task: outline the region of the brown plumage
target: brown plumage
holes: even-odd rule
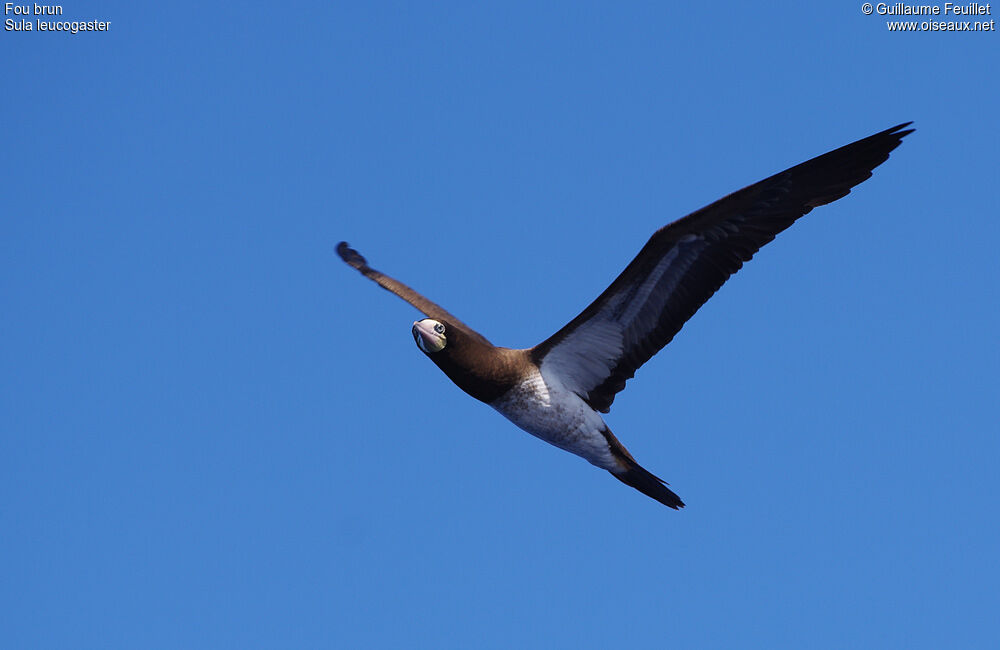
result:
[[[570,332],[605,307],[611,298],[635,285],[635,278],[644,276],[686,236],[698,237],[707,243],[683,275],[682,280],[662,306],[648,317],[648,326],[643,330],[633,328],[627,351],[606,378],[588,391],[587,402],[598,411],[608,412],[616,394],[621,391],[637,369],[670,341],[683,325],[720,287],[734,273],[764,245],[812,209],[846,196],[852,187],[871,177],[873,169],[888,159],[889,155],[912,130],[901,130],[911,123],[905,123],[807,161],[736,192],[658,230],[616,280],[586,309],[558,332],[532,350],[535,358],[542,358]]]
[[[444,309],[402,283],[371,268],[361,255],[342,241],[336,248],[342,260],[428,316],[412,326],[418,346],[465,392],[495,408],[521,428],[608,471],[624,483],[675,509],[685,505],[661,480],[640,466],[605,424],[598,412],[606,412],[636,370],[672,339],[683,325],[714,292],[764,245],[810,210],[847,195],[853,187],[867,179],[911,131],[904,123],[825,154],[738,191],[658,230],[621,274],[593,303],[554,335],[533,348],[520,350],[497,347]]]

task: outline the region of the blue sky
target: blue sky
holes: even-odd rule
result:
[[[95,3],[64,5],[64,19],[111,21],[106,34],[0,33],[3,203],[0,225],[0,562],[0,634],[8,648],[655,647],[694,648],[996,648],[998,506],[998,201],[997,33],[893,33],[856,3],[705,4],[623,3]],[[919,129],[848,198],[815,211],[763,250],[630,383],[606,420],[642,464],[667,479],[689,507],[670,511],[580,460],[528,436],[453,386],[416,348],[408,330],[417,312],[339,263],[332,246],[346,238],[377,267],[424,292],[502,346],[530,346],[554,332],[601,292],[657,228],[741,186],[906,119]]]

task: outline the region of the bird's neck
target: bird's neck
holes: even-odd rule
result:
[[[455,384],[469,395],[486,403],[491,403],[510,390],[519,380],[522,373],[518,370],[524,351],[496,347],[475,342],[469,342],[449,354],[433,355],[432,359]]]

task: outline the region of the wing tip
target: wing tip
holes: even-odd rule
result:
[[[907,121],[876,133],[868,138],[879,138],[887,136],[892,136],[897,138],[901,138],[915,131],[915,128],[905,128],[912,125],[914,121]]]
[[[917,130],[914,128],[906,128],[913,124],[913,121],[906,121],[862,140],[860,142],[885,143],[889,145],[886,155],[900,145],[903,138]]]
[[[363,271],[369,267],[366,259],[345,241],[341,241],[336,246],[335,250],[339,257],[346,263],[357,270]]]

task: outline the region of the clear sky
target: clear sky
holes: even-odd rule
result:
[[[712,3],[87,3],[64,4],[62,20],[109,20],[110,31],[95,33],[0,32],[3,206],[0,214],[0,645],[6,648],[612,648],[996,648],[1000,576],[998,496],[1000,361],[997,33],[893,33],[858,2]],[[671,511],[573,456],[535,440],[452,385],[415,347],[409,329],[418,312],[340,263],[332,247],[345,238],[378,268],[414,286],[501,345],[527,348],[556,331],[602,291],[657,228],[746,184],[907,119],[918,129],[849,197],[813,212],[768,246],[718,293],[621,393],[606,420],[642,464],[667,480],[689,507]]]

